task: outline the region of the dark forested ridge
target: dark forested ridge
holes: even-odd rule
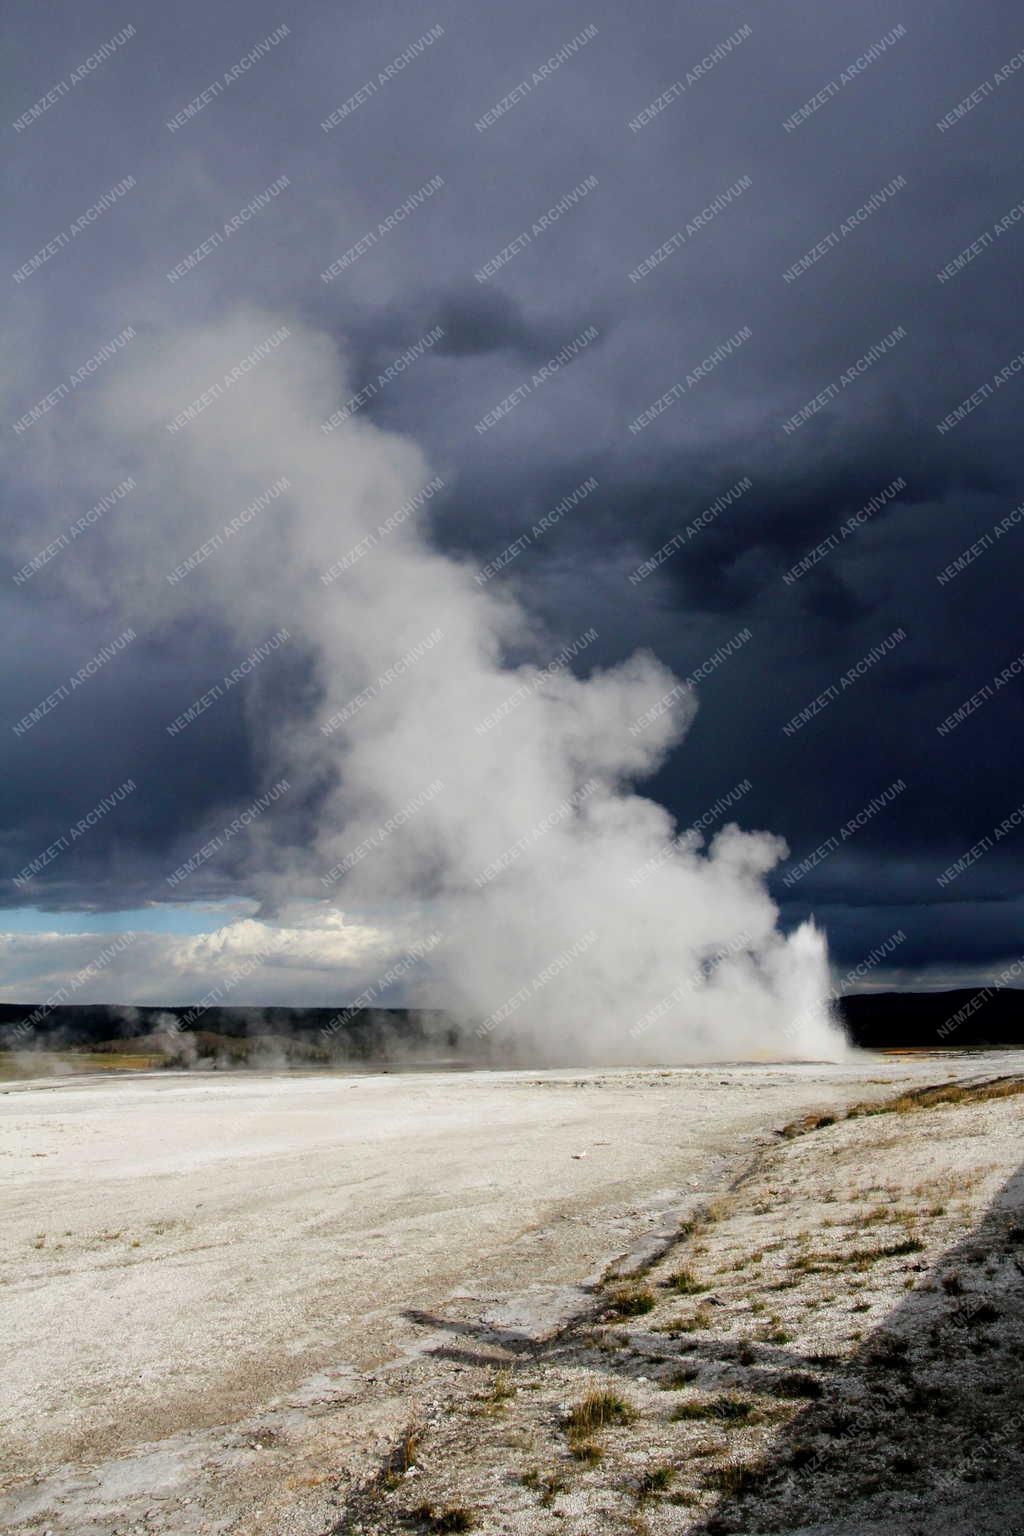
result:
[[[985,987],[937,992],[896,992],[852,994],[840,999],[839,1012],[854,1044],[869,1048],[1021,1046],[1024,1042],[1024,989]]]
[[[59,1005],[44,1013],[40,1007],[0,1004],[0,1048],[88,1049],[141,1048],[182,1057],[217,1057],[225,1064],[243,1064],[258,1053],[263,1059],[275,1055],[291,1064],[327,1063],[340,1059],[378,1060],[400,1055],[448,1055],[457,1053],[461,1033],[440,1011],[413,1011],[404,1009],[252,1007],[128,1007],[120,1005]]]
[[[47,1011],[40,1005],[0,1004],[0,1048],[110,1048],[117,1043],[132,1041],[166,1052],[179,1034],[185,1054],[222,1057],[243,1063],[257,1047],[299,1064],[351,1059],[377,1060],[403,1056],[487,1058],[491,1053],[469,1025],[460,1027],[440,1010],[211,1007],[200,1012],[186,1007],[128,1007],[117,1005],[59,1005]],[[854,994],[841,999],[837,1009],[854,1043],[869,1048],[955,1048],[1024,1045],[1024,991],[1005,987],[942,992]]]

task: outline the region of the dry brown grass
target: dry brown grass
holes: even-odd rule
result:
[[[653,1291],[646,1285],[633,1282],[615,1286],[609,1293],[606,1316],[613,1320],[620,1320],[646,1314],[655,1308],[657,1301]]]
[[[1001,1099],[1024,1093],[1024,1076],[1006,1075],[975,1084],[949,1083],[905,1091],[891,1099],[864,1101],[851,1106],[844,1117],[833,1114],[808,1114],[788,1123],[779,1133],[785,1139],[792,1139],[836,1123],[838,1119],[849,1119],[893,1113],[904,1114],[946,1105],[973,1104]]]
[[[609,1425],[630,1423],[636,1416],[636,1411],[620,1395],[611,1391],[592,1391],[571,1409],[567,1422],[569,1436],[582,1436],[591,1434]]]
[[[875,1102],[870,1101],[852,1106],[847,1114],[849,1118],[888,1113],[905,1114],[946,1104],[954,1105],[973,1104],[1001,1099],[1024,1093],[1024,1078],[1017,1076],[1002,1076],[975,1084],[961,1084],[951,1083],[907,1091],[890,1100]]]
[[[406,1427],[397,1446],[390,1452],[380,1473],[380,1482],[386,1487],[392,1487],[399,1483],[409,1469],[415,1466],[420,1436],[419,1427],[413,1423]]]
[[[670,1275],[665,1282],[666,1286],[681,1295],[699,1294],[709,1288],[700,1282],[689,1268],[683,1268]]]

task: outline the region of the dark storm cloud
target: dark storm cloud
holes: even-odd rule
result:
[[[797,864],[900,775],[908,789],[799,884],[774,883],[788,920],[819,909],[841,963],[852,963],[902,922],[906,975],[982,967],[1019,951],[1020,834],[1010,834],[947,889],[936,878],[1019,804],[1022,679],[992,682],[1024,649],[1019,613],[1024,527],[1010,529],[944,582],[938,576],[1022,502],[1019,426],[1024,375],[992,382],[1024,349],[1020,294],[1024,71],[1010,64],[1024,45],[1016,8],[999,0],[979,12],[942,0],[827,11],[797,0],[763,8],[596,4],[556,13],[538,4],[391,8],[359,17],[317,3],[293,16],[261,3],[145,17],[130,44],[8,137],[5,254],[15,353],[2,378],[12,552],[4,606],[21,668],[0,700],[4,721],[16,722],[109,638],[101,595],[75,584],[73,546],[18,585],[13,574],[86,508],[74,486],[61,507],[38,497],[22,467],[75,400],[61,397],[24,433],[11,429],[125,325],[201,322],[239,300],[306,317],[340,339],[351,361],[339,403],[436,326],[444,337],[365,407],[367,418],[417,438],[447,481],[430,521],[445,548],[485,565],[590,475],[600,487],[502,573],[559,636],[600,619],[602,665],[646,645],[684,677],[746,625],[753,639],[700,686],[701,710],[688,740],[648,786],[687,824],[746,774],[753,783],[736,816],[786,835]],[[32,885],[34,899],[55,904],[163,897],[166,867],[208,817],[259,792],[258,712],[301,711],[317,684],[298,656],[170,743],[163,722],[232,665],[231,645],[212,614],[203,634],[146,636],[22,739],[5,726],[4,845],[8,902],[24,900],[9,878],[128,772],[148,786]],[[16,5],[6,94],[12,118],[31,108],[125,20],[106,4],[60,18]],[[484,434],[474,425],[591,324],[600,338]],[[636,585],[629,576],[745,475],[753,485]],[[783,727],[901,626],[907,638],[790,735]],[[177,127],[166,125],[283,22],[291,32]],[[320,275],[437,175],[445,185],[323,283]],[[50,256],[44,253],[102,193],[130,173],[138,185]],[[301,848],[317,794],[313,785],[280,821],[281,845]],[[813,553],[898,476],[906,486],[824,554]],[[223,226],[283,174],[291,184],[224,239]],[[989,95],[941,130],[938,121],[1005,68]],[[938,725],[985,687],[995,692],[945,735]],[[949,431],[936,425],[980,390],[982,396]],[[219,895],[231,889],[231,860],[208,877]],[[744,326],[752,335],[732,356],[715,353]],[[182,277],[166,275],[221,235]],[[628,425],[675,391],[640,432]]]
[[[438,325],[444,333],[436,345],[437,355],[458,358],[507,351],[532,360],[541,357],[557,345],[565,319],[561,319],[557,328],[551,319],[545,324],[527,318],[521,305],[506,292],[495,289],[470,289],[463,287],[447,293],[410,298],[399,312],[383,316],[370,312],[349,329],[349,337],[370,344],[382,355],[389,349],[395,354],[410,340]]]

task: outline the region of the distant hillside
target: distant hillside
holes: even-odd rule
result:
[[[0,1049],[121,1049],[125,1041],[137,1041],[137,1050],[156,1051],[180,1060],[217,1059],[226,1064],[327,1064],[349,1061],[381,1062],[399,1057],[488,1059],[488,1049],[471,1030],[460,1029],[441,1011],[378,1009],[211,1007],[193,1019],[186,1007],[123,1007],[111,1005],[61,1005],[40,1019],[36,1005],[0,1004]],[[855,994],[841,999],[839,1010],[853,1042],[869,1048],[1024,1046],[1024,990],[983,988],[943,992]]]
[[[83,1049],[110,1051],[122,1049],[129,1040],[145,1051],[155,1050],[183,1060],[217,1057],[228,1063],[245,1063],[255,1058],[270,1061],[283,1058],[288,1064],[386,1060],[390,1057],[458,1052],[459,1033],[440,1012],[376,1009],[209,1007],[197,1015],[188,1007],[124,1007],[116,1005],[60,1005],[38,1019],[38,1007],[0,1004],[0,1049]]]
[[[1024,1046],[1024,989],[991,987],[937,992],[896,992],[852,994],[841,999],[840,1010],[853,1042],[866,1048]]]

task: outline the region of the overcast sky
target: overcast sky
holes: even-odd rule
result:
[[[691,731],[644,788],[686,827],[706,814],[782,835],[791,849],[770,880],[787,928],[812,912],[827,931],[837,980],[901,933],[870,984],[952,985],[995,978],[1021,954],[1024,493],[1020,430],[1024,400],[1024,25],[1011,0],[865,0],[860,4],[501,4],[288,4],[48,7],[9,5],[4,73],[4,258],[9,342],[0,372],[4,519],[3,860],[5,999],[43,999],[125,928],[146,934],[74,997],[186,1002],[259,940],[262,890],[249,832],[238,833],[179,896],[166,878],[197,845],[273,786],[267,726],[315,686],[300,646],[283,646],[176,741],[165,724],[239,662],[218,612],[146,625],[168,582],[160,533],[168,490],[124,469],[104,484],[90,459],[89,413],[123,370],[139,369],[155,336],[211,324],[240,307],[327,334],[339,354],[337,406],[416,443],[443,486],[421,515],[437,546],[478,569],[520,544],[487,584],[517,594],[556,650],[594,626],[599,637],[573,664],[581,676],[647,648],[683,679],[704,668]],[[332,1003],[357,991],[387,947],[388,912],[348,912],[346,925],[296,904],[283,915],[292,967],[242,984],[230,1000]],[[276,858],[301,859],[316,799],[266,809]],[[93,549],[113,547],[132,529],[108,582],[131,586],[134,636],[103,659],[125,628]],[[135,787],[50,858],[45,853],[130,779]],[[538,533],[538,521],[585,481],[597,484]],[[136,485],[74,528],[125,477]]]

